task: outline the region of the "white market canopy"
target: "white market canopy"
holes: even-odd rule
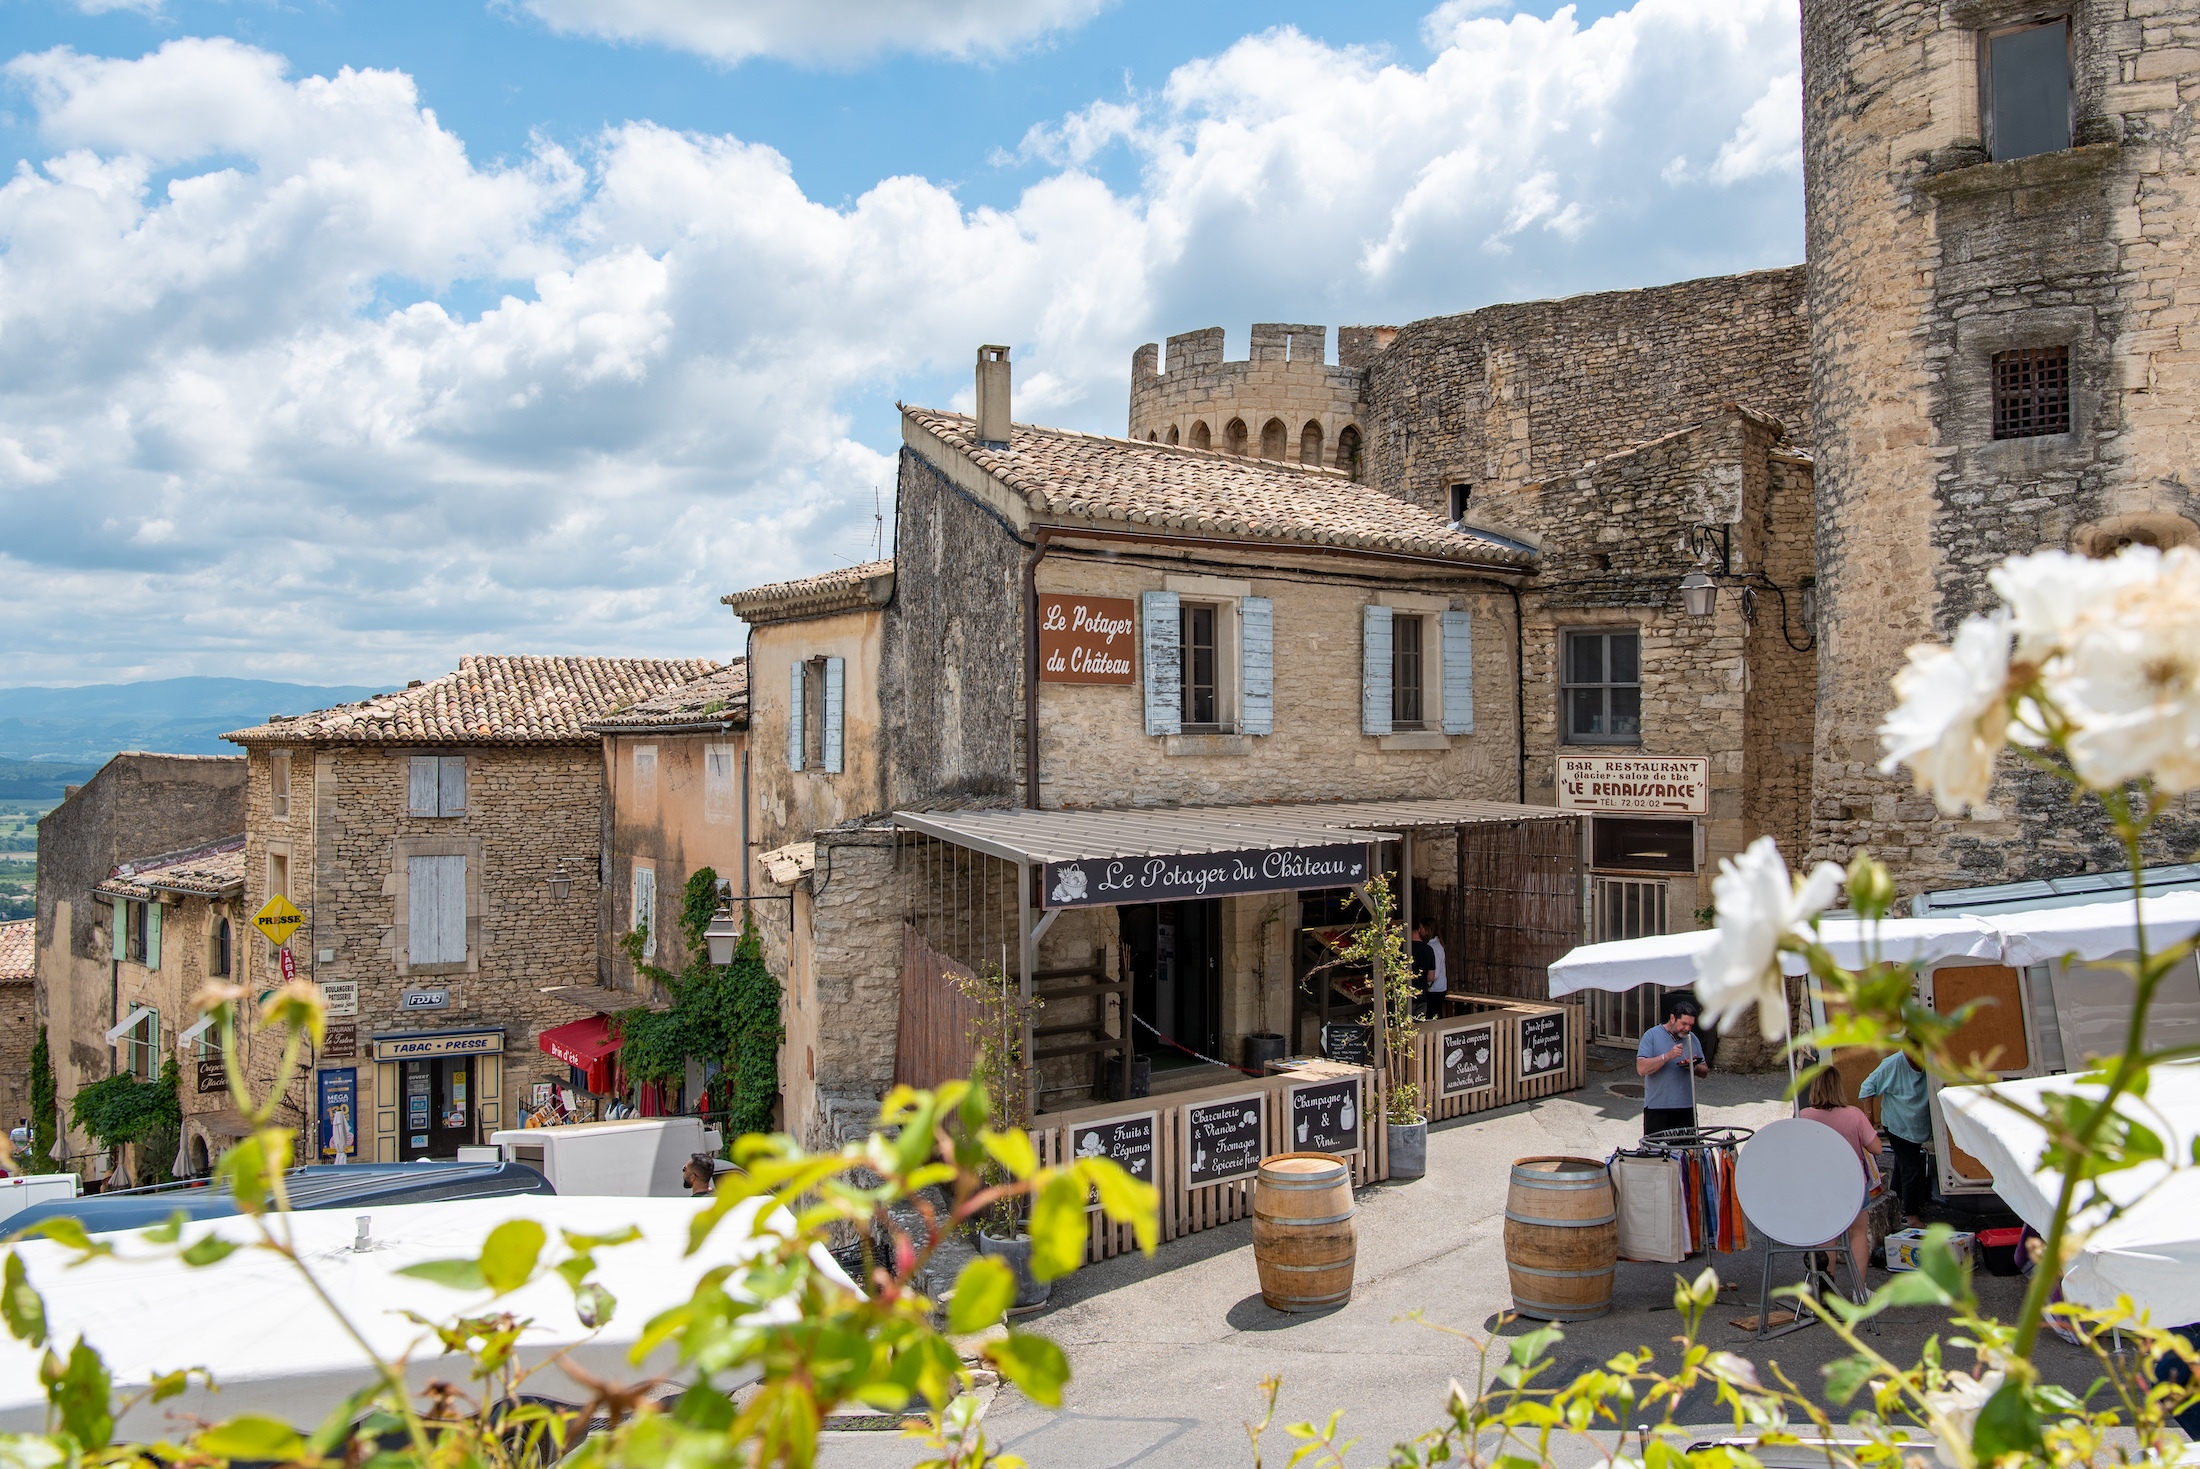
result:
[[[1853,918],[1831,918],[1820,923],[1820,938],[1842,966],[1856,969],[1875,957],[1928,967],[1953,960],[1975,960],[2024,968],[2070,956],[2090,962],[2135,950],[2133,902],[2127,900],[2037,911],[1885,920],[1875,925]],[[1716,941],[1712,929],[1576,947],[1549,967],[1551,998],[1586,990],[1623,992],[1648,983],[1675,989],[1695,983],[1697,958]],[[2200,892],[2169,892],[2148,897],[2144,910],[2151,946],[2156,948],[2200,933]],[[1782,955],[1783,969],[1792,975],[1806,972],[1799,955]]]
[[[2160,1327],[2200,1322],[2200,1169],[2181,1161],[2151,1163],[2100,1178],[2100,1191],[2120,1212],[2102,1224],[2107,1208],[2098,1206],[2072,1223],[2092,1228],[2062,1283],[2066,1297],[2081,1304],[2108,1308],[2125,1294]],[[2039,1166],[2046,1136],[2033,1122],[1995,1101],[1994,1093],[2036,1110],[2042,1096],[2064,1092],[2099,1097],[2104,1088],[2061,1075],[1941,1090],[1939,1099],[1951,1141],[1989,1169],[1997,1196],[2027,1223],[2044,1235],[2063,1181],[2059,1173]],[[2158,1133],[2170,1160],[2190,1160],[2195,1136],[2200,1133],[2200,1065],[2188,1063],[2155,1066],[2145,1099],[2120,1098],[2118,1110]]]
[[[445,1322],[488,1305],[487,1291],[457,1291],[397,1274],[400,1268],[431,1259],[477,1256],[491,1229],[509,1219],[536,1219],[550,1236],[544,1262],[565,1258],[558,1230],[608,1235],[636,1225],[643,1239],[598,1250],[595,1278],[617,1299],[610,1326],[593,1333],[577,1319],[570,1289],[554,1274],[500,1300],[495,1307],[532,1320],[519,1353],[529,1367],[568,1351],[585,1371],[620,1383],[676,1368],[675,1349],[662,1347],[638,1368],[626,1356],[651,1316],[687,1300],[704,1271],[740,1260],[762,1247],[749,1228],[761,1201],[750,1201],[726,1216],[696,1256],[684,1257],[689,1225],[705,1201],[682,1198],[532,1196],[381,1207],[369,1210],[369,1249],[355,1250],[359,1210],[307,1211],[286,1216],[296,1245],[330,1295],[385,1359],[414,1351],[406,1376],[417,1392],[434,1378],[465,1382],[471,1364],[439,1353],[431,1332],[404,1318],[406,1309]],[[218,1395],[197,1384],[169,1403],[137,1405],[117,1426],[118,1440],[153,1441],[172,1434],[171,1411],[215,1419],[260,1412],[308,1430],[371,1377],[359,1348],[287,1260],[265,1250],[244,1249],[203,1270],[146,1258],[157,1252],[135,1231],[102,1237],[127,1258],[99,1257],[71,1269],[69,1252],[44,1239],[16,1245],[32,1285],[44,1296],[50,1339],[64,1354],[80,1334],[103,1354],[120,1392],[142,1387],[156,1374],[203,1365],[215,1374]],[[0,1335],[0,1432],[43,1432],[47,1406],[38,1375],[39,1353],[12,1337]],[[550,1365],[528,1380],[524,1391],[580,1405],[589,1392]],[[250,1220],[229,1217],[186,1227],[184,1243],[211,1233],[242,1244],[258,1237]],[[812,1257],[835,1278],[847,1281],[820,1246]]]

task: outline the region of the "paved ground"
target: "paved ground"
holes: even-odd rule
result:
[[[1390,1443],[1431,1427],[1450,1378],[1470,1378],[1476,1358],[1468,1344],[1407,1319],[1410,1313],[1483,1339],[1508,1300],[1501,1236],[1508,1165],[1517,1156],[1558,1153],[1601,1157],[1639,1135],[1639,1101],[1610,1093],[1606,1083],[1634,1081],[1630,1068],[1599,1073],[1579,1092],[1432,1128],[1427,1178],[1361,1192],[1356,1292],[1348,1307],[1323,1317],[1272,1312],[1259,1299],[1247,1222],[1165,1244],[1151,1260],[1133,1255],[1087,1268],[1057,1286],[1048,1310],[1029,1323],[1064,1345],[1075,1372],[1062,1412],[1049,1412],[1005,1391],[987,1415],[995,1440],[1041,1469],[1098,1469],[1102,1466],[1251,1464],[1243,1422],[1258,1413],[1262,1378],[1278,1374],[1284,1382],[1277,1423],[1320,1418],[1339,1407],[1362,1447],[1354,1462],[1384,1463]],[[1680,1324],[1670,1305],[1675,1271],[1700,1272],[1701,1258],[1684,1266],[1622,1264],[1610,1317],[1570,1327],[1557,1355],[1570,1376],[1630,1347],[1669,1345]],[[1747,1284],[1724,1295],[1707,1340],[1779,1365],[1798,1383],[1813,1386],[1840,1343],[1820,1325],[1759,1346],[1728,1322],[1750,1311],[1762,1257],[1754,1253],[1713,1257],[1726,1281]],[[1755,1126],[1784,1114],[1779,1077],[1714,1075],[1700,1089],[1706,1121]],[[883,1433],[831,1433],[823,1462],[835,1469],[914,1464],[916,1447]],[[1882,1340],[1893,1359],[1908,1362],[1938,1323],[1924,1307],[1891,1311]],[[2044,1338],[2036,1358],[2052,1377],[2081,1392],[2091,1376],[2078,1350]],[[1980,1276],[1981,1296],[2004,1316],[2015,1312],[2022,1281]],[[1684,1423],[1714,1420],[1717,1410],[1707,1397],[1679,1415]],[[1269,1441],[1268,1463],[1288,1458],[1280,1428]],[[1560,1462],[1586,1464],[1596,1457],[1583,1445]]]

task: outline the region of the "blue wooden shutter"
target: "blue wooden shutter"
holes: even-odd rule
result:
[[[787,757],[789,770],[798,772],[804,770],[804,719],[805,673],[804,664],[799,659],[790,665],[789,705],[787,731]]]
[[[1249,735],[1268,735],[1273,733],[1273,599],[1246,596],[1239,604],[1240,631],[1241,731]]]
[[[844,767],[843,747],[844,659],[834,657],[825,659],[825,675],[821,737],[823,769],[829,773],[841,773]]]
[[[1362,732],[1371,735],[1390,735],[1393,729],[1393,640],[1392,609],[1386,606],[1369,605],[1363,608],[1363,675]]]
[[[445,817],[464,816],[467,808],[467,764],[464,756],[445,756],[440,758],[438,774],[438,815]]]
[[[417,816],[435,817],[438,813],[439,762],[437,756],[410,756],[408,771],[408,813]]]
[[[1175,592],[1144,592],[1142,599],[1144,654],[1145,730],[1150,735],[1172,735],[1182,733],[1181,622],[1180,598]]]
[[[1442,615],[1442,669],[1443,729],[1446,734],[1469,734],[1474,732],[1472,614],[1462,610],[1447,610]]]

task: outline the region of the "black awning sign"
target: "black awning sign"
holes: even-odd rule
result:
[[[1052,908],[1137,904],[1194,898],[1356,886],[1367,881],[1370,870],[1366,843],[1344,843],[1314,847],[1236,850],[1197,854],[1092,858],[1043,865],[1042,905]]]

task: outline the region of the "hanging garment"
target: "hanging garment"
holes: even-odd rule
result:
[[[1616,1156],[1611,1169],[1618,1206],[1618,1256],[1626,1260],[1679,1264],[1689,1251],[1683,1191],[1682,1170],[1678,1160],[1668,1157]]]

